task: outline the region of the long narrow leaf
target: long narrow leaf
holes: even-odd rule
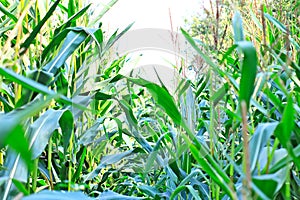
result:
[[[25,43],[21,44],[21,48],[22,48],[20,53],[21,55],[25,53],[29,46],[33,41],[34,39],[40,31],[43,26],[45,23],[51,16],[55,10],[60,1],[61,0],[57,0],[51,7],[44,17],[33,30],[31,34],[29,36],[24,42]]]
[[[62,47],[55,58],[45,66],[44,65],[43,70],[50,72],[54,74],[57,72],[60,67],[64,64],[67,59],[80,45],[86,38],[89,35],[81,28],[76,28],[76,30],[74,29],[70,32],[68,34],[64,42]]]
[[[213,68],[213,70],[217,72],[222,77],[226,75],[226,73],[219,68],[217,64],[213,62],[211,58],[204,53],[196,44],[194,39],[183,29],[181,27],[181,31],[183,35],[189,43],[197,52],[201,57],[209,66]]]
[[[196,160],[203,168],[208,174],[231,198],[234,198],[234,193],[230,187],[229,185],[230,181],[229,178],[226,180],[223,179],[223,177],[219,176],[219,174],[213,166],[208,162],[204,158],[199,151],[199,150],[196,146],[191,144],[190,146],[190,150],[193,156]]]
[[[243,41],[237,43],[239,48],[243,53],[244,55],[242,63],[241,77],[239,95],[239,100],[240,102],[245,101],[247,105],[248,109],[249,108],[251,97],[253,93],[255,87],[254,83],[255,83],[256,74],[257,70],[257,57],[255,48],[251,42]]]
[[[251,139],[249,143],[249,149],[251,165],[250,167],[251,171],[254,171],[258,161],[259,155],[260,155],[262,150],[266,145],[270,139],[271,135],[272,135],[275,129],[278,124],[277,122],[272,122],[274,123],[269,123],[259,124],[256,129],[254,134]]]
[[[129,150],[121,153],[116,154],[108,155],[102,158],[100,163],[97,167],[96,169],[95,169],[91,172],[83,177],[84,178],[84,182],[92,179],[98,175],[100,173],[101,169],[105,168],[108,165],[114,164],[120,161],[126,157],[132,154],[133,152],[133,150]]]
[[[48,143],[49,139],[54,131],[55,130],[59,128],[60,126],[59,122],[61,118],[66,111],[67,110],[57,110],[49,109],[44,113],[30,126],[29,133],[30,148],[32,152],[32,159],[34,159],[38,157],[43,152],[45,148]]]
[[[234,34],[234,40],[236,43],[242,41],[244,41],[244,37],[243,28],[242,18],[239,12],[235,12],[235,14],[234,14],[232,22]]]
[[[91,4],[89,4],[83,8],[79,11],[71,16],[70,16],[68,20],[54,31],[54,35],[56,36],[58,34],[62,31],[63,31],[67,28],[71,26],[70,25],[83,15],[83,14],[87,12],[86,11],[90,8]],[[72,0],[68,1],[71,2],[71,1]]]
[[[173,98],[168,91],[164,88],[156,84],[140,78],[138,79],[132,79],[131,77],[130,81],[136,84],[147,88],[153,97],[160,107],[162,107],[164,110],[169,116],[177,125],[181,125],[182,119],[181,115],[177,107]]]
[[[0,135],[0,148],[2,148],[5,144],[2,143],[5,142],[5,138],[19,125],[22,124],[29,118],[41,110],[46,106],[47,106],[54,96],[47,96],[46,99],[37,99],[24,106],[9,113],[0,115],[0,128],[1,126]]]
[[[59,95],[55,92],[51,90],[50,90],[45,86],[37,82],[25,77],[18,74],[8,69],[2,68],[0,68],[0,75],[1,75],[17,83],[30,90],[46,95],[56,96],[61,98],[61,100],[69,104],[72,104],[73,102],[65,96]]]
[[[17,17],[14,17],[16,16],[11,13],[10,12],[10,11],[5,8],[1,2],[0,3],[0,11],[2,12],[15,22],[19,21],[18,20]]]

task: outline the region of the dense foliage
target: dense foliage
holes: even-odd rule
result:
[[[300,106],[300,58],[299,1],[281,1],[281,7],[272,1],[261,5],[256,1],[243,1],[237,6],[225,1],[211,2],[211,10],[206,10],[207,18],[195,20],[191,23],[189,31],[181,30],[187,40],[197,52],[198,62],[194,66],[197,76],[194,81],[183,79],[180,83],[176,95],[172,96],[163,85],[158,85],[142,79],[123,76],[119,72],[127,61],[126,55],[113,60],[109,49],[130,27],[120,33],[116,32],[109,37],[101,28],[101,18],[109,8],[97,13],[92,6],[79,1],[16,1],[0,0],[0,75],[1,79],[0,96],[0,197],[5,200],[14,198],[33,199],[87,199],[91,198],[108,199],[289,199],[300,199],[300,125],[299,120]],[[112,0],[109,5],[113,6],[117,0]]]

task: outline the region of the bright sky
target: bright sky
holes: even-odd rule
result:
[[[172,21],[174,29],[177,27],[184,25],[184,18],[189,18],[192,14],[201,13],[201,1],[208,2],[208,0],[142,0],[119,0],[104,16],[102,19],[104,27],[109,29],[109,31],[114,31],[117,27],[121,30],[134,21],[135,23],[132,29],[147,28],[162,28],[169,29],[171,28],[169,11],[170,9]],[[100,6],[104,4],[110,0],[106,0],[98,1],[94,0],[94,2],[98,2]]]

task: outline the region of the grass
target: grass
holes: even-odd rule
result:
[[[0,96],[0,195],[2,199],[86,199],[90,198],[119,199],[291,199],[299,199],[300,136],[299,127],[299,85],[300,37],[297,1],[281,1],[281,7],[275,2],[264,3],[245,1],[237,5],[232,5],[228,2],[210,1],[212,9],[206,9],[206,19],[193,21],[188,31],[181,29],[182,34],[196,51],[198,59],[206,66],[205,73],[199,73],[194,81],[183,79],[174,98],[163,85],[158,85],[142,79],[124,76],[118,73],[127,61],[125,55],[111,62],[110,48],[132,26],[108,36],[101,27],[100,18],[118,1],[110,1],[109,6],[92,19],[93,7],[82,1],[51,1],[44,3],[37,1],[22,1],[18,4],[5,0],[0,2],[0,38],[0,75],[1,79]],[[91,80],[94,87],[87,87]],[[191,37],[196,37],[201,43]]]

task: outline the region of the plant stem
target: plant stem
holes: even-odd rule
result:
[[[3,165],[3,153],[0,149],[0,165]]]
[[[285,190],[285,199],[291,199],[290,183],[290,167],[287,167],[286,175]]]
[[[53,183],[52,168],[52,162],[51,164],[52,156],[52,137],[51,137],[48,144],[48,157],[47,155],[48,163],[47,168],[49,172],[50,180],[50,189],[53,190]]]
[[[70,156],[69,160],[68,175],[68,191],[71,191],[72,175],[72,157],[71,159],[73,148],[72,149],[73,145],[73,139],[74,135],[73,134],[75,133],[72,133],[70,138],[69,149],[69,156]]]
[[[244,156],[243,159],[243,164],[244,172],[246,176],[243,181],[244,188],[245,188],[243,192],[243,199],[247,199],[248,194],[251,190],[251,186],[250,188],[251,182],[251,177],[250,164],[249,149],[248,142],[248,138],[247,111],[247,106],[245,101],[242,101],[241,104],[242,123],[242,128],[243,142],[244,140],[243,147]]]
[[[34,160],[33,169],[32,185],[32,191],[35,192],[36,192],[37,184],[38,167],[39,158],[38,160],[38,158]]]

